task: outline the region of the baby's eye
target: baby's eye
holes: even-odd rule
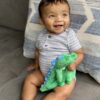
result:
[[[55,17],[55,15],[49,15],[49,18],[51,18]]]
[[[68,16],[68,14],[66,13],[64,13],[63,16],[64,17]]]

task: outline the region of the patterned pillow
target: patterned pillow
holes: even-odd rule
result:
[[[23,50],[23,55],[28,58],[34,58],[34,54],[35,44],[36,36],[38,35],[39,31],[43,29],[44,26],[40,25],[39,21],[38,10],[38,5],[40,1],[41,0],[29,0],[29,11],[27,23],[25,33],[24,45]]]
[[[77,70],[87,73],[93,77],[99,84],[100,82],[100,5],[99,1],[95,0],[68,0],[71,6],[71,27],[77,32],[77,36],[78,36],[82,45],[84,49],[85,55],[85,57],[82,63],[78,66]],[[38,33],[43,27],[39,22],[39,18],[37,9],[38,7],[38,3],[41,1],[39,0],[30,0],[29,7],[29,14],[26,28],[25,35],[25,40],[23,49],[24,51],[23,53],[25,57],[32,58],[34,58],[34,51],[35,45],[34,47],[35,41],[35,39],[38,34]]]

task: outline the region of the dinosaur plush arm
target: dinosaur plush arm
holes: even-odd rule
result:
[[[63,86],[64,85],[63,74],[63,68],[61,69],[56,69],[56,76],[57,82],[59,86]]]

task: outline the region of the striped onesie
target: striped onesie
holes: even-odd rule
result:
[[[48,68],[50,65],[51,61],[57,57],[59,55],[63,53],[69,53],[77,50],[81,48],[81,46],[77,37],[74,31],[70,28],[67,29],[63,32],[62,33],[57,35],[58,34],[53,34],[49,32],[45,29],[39,33],[38,37],[37,38],[36,44],[36,48],[38,48],[40,52],[39,62],[40,64],[40,68],[41,72],[45,75],[47,73],[48,69]]]

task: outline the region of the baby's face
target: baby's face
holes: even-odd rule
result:
[[[58,4],[47,5],[49,6],[43,7],[42,12],[42,19],[41,17],[42,22],[44,25],[48,30],[49,31],[52,33],[58,34],[62,32],[68,27],[70,23],[69,10],[69,6],[65,3],[56,3]]]

